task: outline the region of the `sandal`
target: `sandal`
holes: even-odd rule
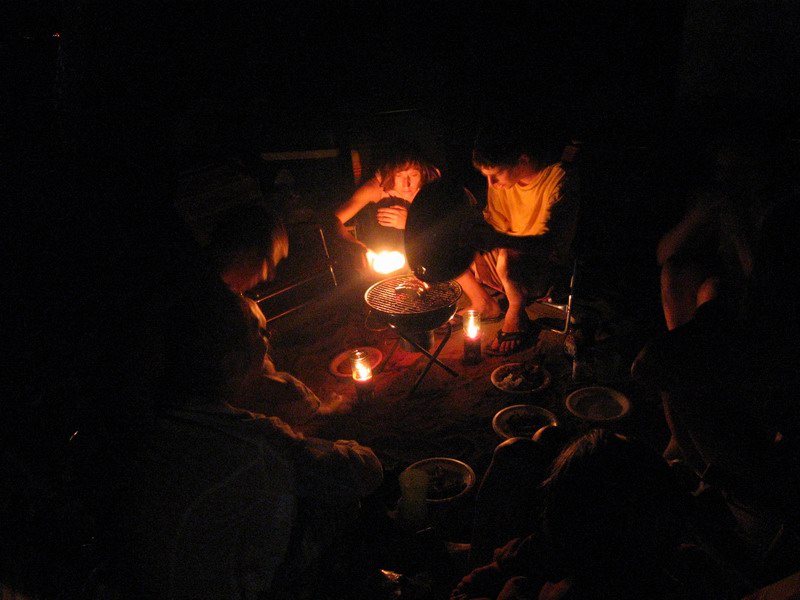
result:
[[[497,349],[492,349],[491,344],[485,348],[486,354],[493,356],[508,356],[528,348],[537,337],[533,328],[530,327],[524,331],[506,332],[502,330],[498,330],[496,337],[497,343]],[[499,349],[503,342],[519,342],[511,349],[504,352]]]

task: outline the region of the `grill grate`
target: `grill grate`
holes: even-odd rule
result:
[[[399,315],[418,315],[449,306],[457,302],[461,294],[461,288],[457,283],[452,281],[434,284],[429,284],[429,289],[420,297],[410,294],[398,293],[395,288],[404,283],[421,283],[414,275],[391,278],[377,283],[368,289],[365,295],[366,302],[373,309],[387,313]]]

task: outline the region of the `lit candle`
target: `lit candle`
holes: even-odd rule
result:
[[[462,318],[464,341],[464,362],[468,364],[474,364],[481,361],[481,323],[480,312],[476,310],[468,310],[463,313]]]
[[[350,356],[351,368],[358,401],[370,399],[374,396],[374,383],[373,376],[368,354],[362,350],[354,350]]]

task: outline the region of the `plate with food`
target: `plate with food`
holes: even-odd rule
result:
[[[505,438],[520,437],[531,437],[541,428],[549,425],[558,426],[558,421],[555,415],[550,411],[538,406],[526,404],[508,406],[495,414],[492,423],[493,430],[500,436]]]
[[[504,392],[511,394],[527,395],[539,392],[547,388],[551,381],[551,373],[539,364],[534,364],[518,362],[514,362],[498,366],[491,374],[491,380],[494,386]]]
[[[426,494],[426,501],[433,504],[451,501],[466,494],[475,485],[476,477],[472,468],[467,464],[456,459],[440,457],[421,460],[407,467],[406,471],[420,470],[426,472],[428,479]]]
[[[622,393],[611,388],[599,386],[591,386],[576,390],[567,397],[565,402],[568,410],[577,417],[589,421],[611,421],[619,419],[626,415],[630,410],[631,406],[630,400]]]

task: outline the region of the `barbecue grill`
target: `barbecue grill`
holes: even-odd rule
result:
[[[458,376],[456,372],[438,360],[438,356],[453,332],[449,322],[456,312],[457,302],[462,292],[461,286],[455,281],[435,283],[426,283],[411,274],[383,280],[371,286],[365,293],[365,301],[372,311],[378,315],[401,336],[390,351],[384,364],[390,359],[401,339],[405,340],[413,348],[426,355],[429,360],[408,395],[413,394],[433,364],[437,364],[453,376]],[[446,326],[444,337],[434,351],[430,352],[432,348],[433,330]]]

